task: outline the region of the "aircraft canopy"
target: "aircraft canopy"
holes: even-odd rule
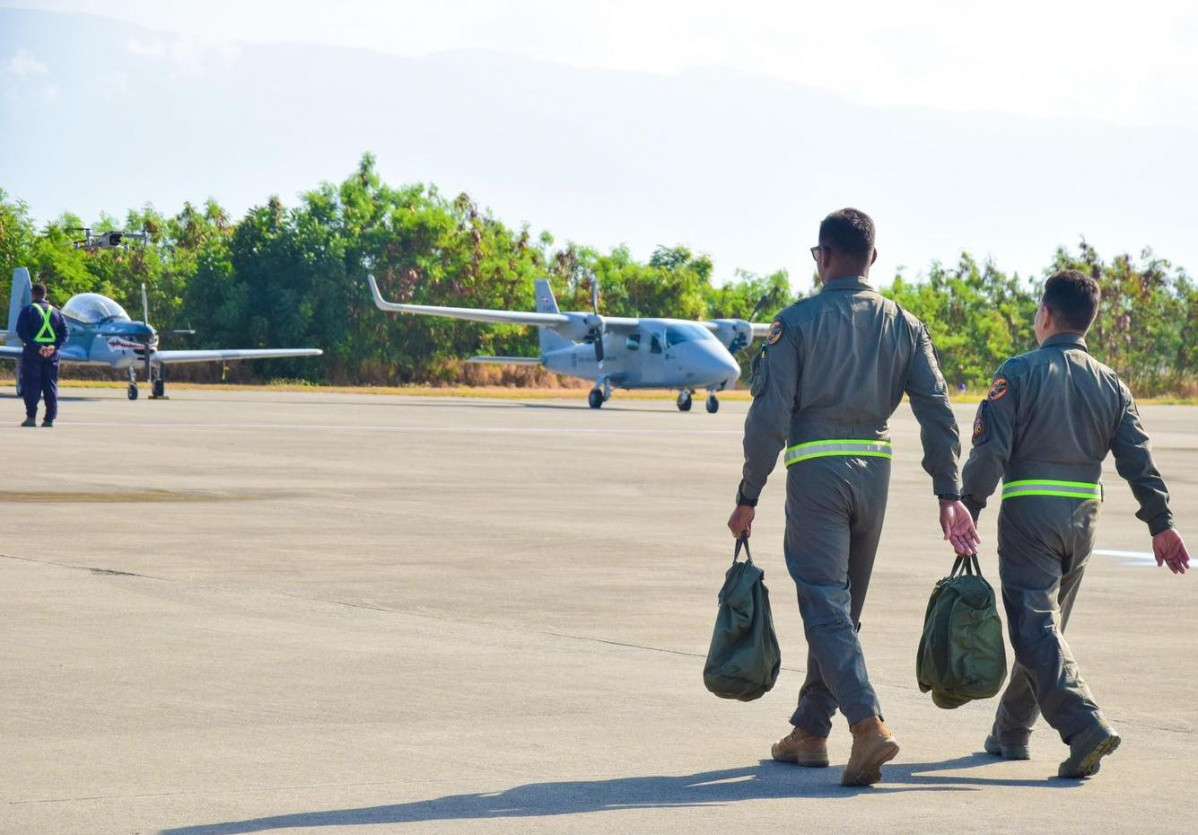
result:
[[[114,301],[100,294],[94,293],[84,293],[73,296],[63,307],[61,311],[63,315],[73,320],[87,324],[96,324],[114,319],[129,320],[130,318],[126,311]]]

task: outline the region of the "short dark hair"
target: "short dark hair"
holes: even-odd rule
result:
[[[821,222],[819,233],[819,244],[841,253],[868,259],[874,251],[876,234],[874,222],[866,213],[853,208],[846,208],[831,213]]]
[[[38,283],[32,284],[31,292],[33,299],[44,299],[46,295],[46,288],[44,284]]]
[[[1050,310],[1064,328],[1085,334],[1093,323],[1097,315],[1101,294],[1099,286],[1095,279],[1078,270],[1069,269],[1058,272],[1047,280],[1041,303]]]

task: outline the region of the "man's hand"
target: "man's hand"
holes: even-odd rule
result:
[[[1180,533],[1175,528],[1169,528],[1153,536],[1153,550],[1158,566],[1167,565],[1174,574],[1184,574],[1189,568],[1189,554]]]
[[[738,505],[729,518],[727,525],[735,539],[739,539],[742,535],[747,539],[751,534],[752,523],[755,517],[755,508],[747,505]]]
[[[939,518],[945,541],[949,541],[957,554],[974,554],[981,540],[973,521],[971,514],[961,501],[947,500],[941,499],[940,504]]]

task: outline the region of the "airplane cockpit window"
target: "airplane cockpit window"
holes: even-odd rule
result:
[[[696,324],[679,324],[668,326],[666,330],[666,341],[668,347],[692,341],[715,340],[714,336],[706,327]]]
[[[66,317],[81,323],[93,324],[115,319],[126,320],[130,319],[126,311],[118,304],[112,300],[102,295],[94,293],[84,293],[72,297],[63,307],[61,311]]]
[[[651,335],[650,346],[650,352],[654,354],[658,354],[662,353],[663,347],[661,337],[655,333]]]
[[[634,332],[629,335],[626,340],[626,348],[629,350],[639,350],[640,346],[641,336],[640,332]]]

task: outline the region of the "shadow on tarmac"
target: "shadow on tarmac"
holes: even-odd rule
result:
[[[515,787],[502,792],[453,795],[409,803],[329,811],[310,812],[165,830],[161,835],[236,835],[282,829],[568,815],[632,809],[677,808],[728,804],[741,801],[798,798],[847,799],[857,795],[919,791],[978,791],[984,788],[1068,788],[1080,786],[1082,782],[1052,779],[1001,779],[956,775],[935,775],[927,772],[957,770],[1002,762],[990,756],[978,753],[945,762],[887,765],[883,783],[875,787],[847,788],[839,786],[840,769],[805,769],[766,760],[756,766],[713,771],[678,777],[656,776],[590,781],[536,783]]]

